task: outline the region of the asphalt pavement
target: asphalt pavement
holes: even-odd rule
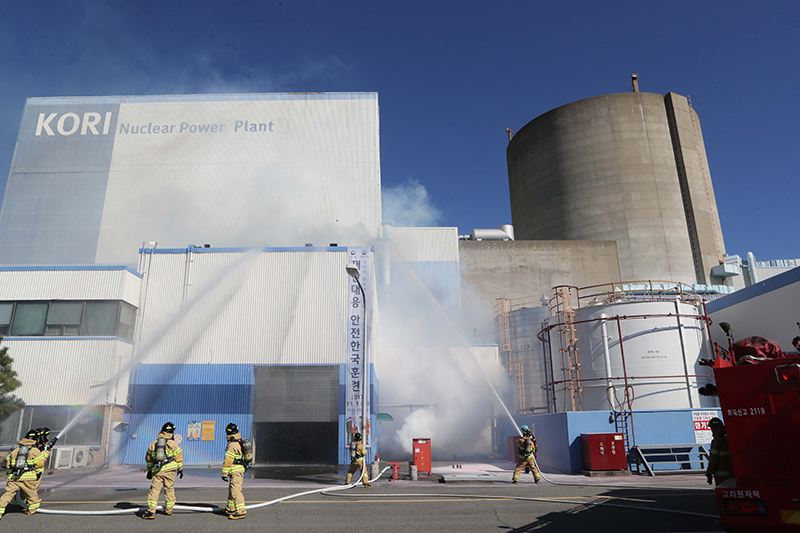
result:
[[[244,520],[232,521],[214,512],[176,511],[171,517],[158,513],[155,520],[141,520],[139,508],[145,505],[149,482],[138,467],[57,471],[45,476],[40,493],[43,511],[127,511],[123,514],[83,516],[39,513],[30,517],[11,505],[2,521],[3,527],[44,528],[65,532],[118,532],[175,529],[202,533],[223,530],[308,532],[365,531],[406,532],[410,531],[517,532],[530,531],[689,532],[723,531],[716,523],[717,511],[714,494],[702,474],[650,476],[592,477],[544,473],[545,479],[535,485],[530,474],[524,475],[519,484],[510,484],[513,463],[435,463],[431,477],[423,475],[416,481],[409,481],[407,466],[401,469],[401,479],[389,481],[390,470],[371,488],[357,487],[329,492],[309,494],[250,510]],[[315,490],[342,488],[345,467],[335,470],[255,470],[243,487],[249,506]],[[184,478],[176,481],[178,504],[211,509],[225,506],[228,485],[220,479],[220,467],[206,468],[186,468]]]

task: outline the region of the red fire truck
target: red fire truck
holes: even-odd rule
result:
[[[715,381],[726,429],[736,487],[716,487],[716,493],[722,525],[729,531],[760,531],[767,532],[800,531],[800,356],[783,353],[781,357],[762,360],[752,364],[734,364],[735,357],[718,356],[714,362]]]

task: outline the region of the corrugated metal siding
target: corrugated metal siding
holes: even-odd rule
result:
[[[185,438],[189,421],[215,421],[215,439],[211,441],[189,441],[184,438],[181,444],[186,464],[221,463],[224,457],[225,443],[225,427],[229,422],[237,423],[244,438],[251,438],[253,394],[253,366],[245,364],[205,364],[199,365],[145,364],[138,367],[132,377],[130,426],[126,434],[137,437],[128,440],[123,463],[128,464],[142,464],[147,448],[165,422],[170,421],[176,425],[176,433]]]
[[[254,366],[255,385],[254,406],[254,422],[337,422],[340,405],[339,384],[340,365],[330,366]]]
[[[86,405],[105,386],[107,381],[131,358],[133,345],[117,339],[60,339],[56,337],[45,337],[40,339],[20,338],[4,338],[3,343],[14,360],[13,367],[23,385],[13,393],[30,405]],[[119,381],[117,387],[113,387],[94,403],[98,404],[109,403],[126,404],[128,392],[128,375],[124,375]]]
[[[134,273],[124,270],[5,270],[0,270],[0,300],[123,300],[139,308],[139,285],[141,281]]]
[[[459,262],[458,237],[458,228],[454,227],[431,228],[425,227],[399,228],[392,227],[390,231],[392,252],[392,261],[425,262],[435,261],[454,262]]]
[[[145,278],[146,298],[140,318],[142,327],[140,350],[152,346],[145,355],[145,362],[178,363],[321,364],[343,364],[346,360],[347,286],[345,251],[304,252],[229,252],[193,254],[186,305],[182,308],[186,254],[155,254]],[[165,331],[171,321],[176,322]]]

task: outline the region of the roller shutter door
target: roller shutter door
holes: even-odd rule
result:
[[[255,385],[254,422],[338,422],[339,406],[339,366],[254,366]]]

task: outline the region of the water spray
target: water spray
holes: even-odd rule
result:
[[[259,255],[259,251],[254,249],[246,252],[227,269],[221,270],[214,279],[210,281],[206,287],[184,305],[149,341],[144,347],[135,354],[127,364],[121,366],[117,372],[107,380],[106,384],[97,392],[68,424],[59,433],[56,438],[61,439],[94,405],[100,399],[114,386],[118,383],[119,379],[132,370],[134,366],[145,359],[153,348],[175,327],[182,321],[197,304],[205,300],[220,284],[223,280],[231,274],[241,275],[246,267]],[[228,292],[228,301],[239,288],[243,280],[239,277],[237,285]],[[207,319],[212,320],[213,316]]]

